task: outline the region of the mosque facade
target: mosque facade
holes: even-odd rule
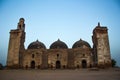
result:
[[[25,33],[26,35],[25,28],[25,22],[24,18],[20,18],[16,29],[10,31],[10,35],[9,42],[7,60],[7,67],[9,68],[13,68],[32,69],[70,69],[83,68],[102,67],[111,67],[111,58],[110,51],[108,31],[107,27],[101,26],[100,23],[94,28],[92,37],[93,47],[91,47],[89,43],[86,41],[81,39],[77,41],[73,44],[72,48],[68,48],[67,44],[59,39],[51,44],[49,49],[46,48],[45,44],[37,40],[29,44],[27,49],[26,50],[24,46],[25,38]]]

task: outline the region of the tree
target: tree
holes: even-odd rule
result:
[[[0,62],[0,70],[3,69],[3,66]]]
[[[112,67],[115,67],[116,66],[116,62],[113,58],[112,60]]]

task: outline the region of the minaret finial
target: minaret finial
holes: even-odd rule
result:
[[[17,26],[17,29],[24,31],[25,29],[25,24],[24,23],[25,19],[24,18],[20,18]]]
[[[98,26],[100,27],[100,22],[98,22]]]

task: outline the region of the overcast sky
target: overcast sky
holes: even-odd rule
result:
[[[27,48],[30,43],[34,41],[38,40],[44,43],[47,48],[55,41],[59,39],[67,44],[69,48],[71,48],[73,44],[81,38],[82,39],[88,42],[91,46],[92,47],[93,46],[92,41],[92,37],[91,39],[93,29],[97,26],[98,22],[100,22],[102,27],[103,26],[107,26],[108,28],[109,39],[111,51],[111,57],[115,59],[117,61],[117,65],[119,65],[120,67],[120,33],[120,4],[119,0],[0,0],[0,35],[1,33],[0,42],[0,63],[4,64],[5,66],[7,56],[9,37],[9,33],[11,29],[16,29],[19,18],[23,17],[25,19],[26,29],[25,28],[26,33],[25,48]]]

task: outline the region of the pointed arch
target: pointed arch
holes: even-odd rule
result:
[[[82,60],[82,68],[87,68],[87,61],[86,60]]]
[[[31,68],[34,69],[35,69],[35,61],[31,61]]]

